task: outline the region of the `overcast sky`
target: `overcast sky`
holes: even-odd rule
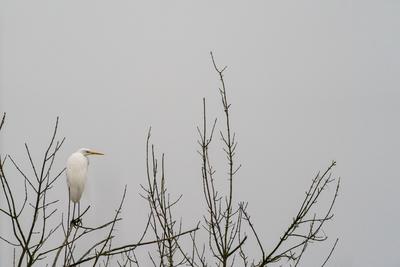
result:
[[[153,140],[159,152],[166,152],[166,172],[171,193],[184,196],[176,214],[183,217],[187,229],[196,224],[205,210],[201,189],[200,160],[196,152],[197,126],[201,121],[202,97],[206,97],[210,117],[221,116],[218,78],[210,62],[209,51],[213,50],[219,65],[229,65],[225,76],[232,108],[232,123],[238,139],[237,161],[243,165],[237,176],[237,201],[249,200],[249,209],[267,247],[272,245],[291,221],[313,176],[336,159],[338,163],[333,175],[343,178],[340,195],[334,210],[335,220],[325,229],[330,238],[326,245],[310,247],[303,266],[318,266],[337,236],[341,239],[329,266],[400,266],[398,251],[400,244],[399,216],[400,104],[400,2],[394,0],[274,1],[21,1],[0,1],[0,112],[7,111],[7,123],[1,135],[1,154],[10,153],[20,162],[26,162],[23,143],[27,141],[38,161],[50,134],[57,115],[61,117],[59,135],[67,138],[57,163],[61,169],[69,154],[81,147],[89,147],[106,153],[106,157],[91,159],[88,190],[83,199],[83,205],[91,204],[93,220],[103,220],[117,205],[124,185],[128,184],[129,193],[120,230],[122,241],[136,240],[145,222],[146,205],[139,195],[141,183],[145,182],[145,140],[148,127],[153,126]],[[10,250],[0,243],[0,266],[9,266]],[[59,196],[67,195],[64,176],[54,189]],[[0,232],[6,232],[6,218],[0,214]],[[226,167],[218,164],[217,170],[222,180]],[[217,139],[214,148],[215,154],[222,145]],[[67,201],[62,198],[60,209],[65,209]]]

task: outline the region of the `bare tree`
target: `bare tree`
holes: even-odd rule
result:
[[[9,155],[0,155],[0,178],[2,195],[5,199],[6,208],[0,208],[0,212],[8,218],[13,232],[13,241],[0,236],[1,240],[14,248],[14,255],[13,266],[23,266],[44,265],[43,261],[52,266],[78,266],[84,263],[89,263],[95,266],[100,265],[111,266],[111,256],[118,255],[130,258],[136,248],[146,245],[162,243],[172,240],[178,240],[180,236],[193,232],[197,228],[187,231],[171,232],[166,236],[149,241],[142,241],[149,227],[146,227],[139,241],[125,245],[116,247],[112,245],[115,235],[116,224],[121,220],[120,216],[125,199],[127,188],[124,189],[120,203],[111,219],[102,224],[96,226],[78,225],[72,223],[61,213],[56,205],[60,200],[47,197],[50,191],[64,172],[65,168],[53,174],[52,168],[57,154],[66,138],[56,141],[59,119],[57,118],[50,141],[45,151],[40,166],[35,165],[28,144],[25,144],[26,153],[33,173],[33,177],[29,176],[13,158]],[[9,160],[23,178],[24,186],[24,199],[21,205],[18,205],[17,194],[18,190],[11,187],[5,168]],[[82,252],[77,249],[81,241],[91,236],[95,236],[96,240]],[[85,209],[78,219],[82,219],[90,210],[90,206]],[[4,112],[0,124],[1,131],[5,122],[6,115]],[[47,248],[58,241],[59,245]],[[31,220],[25,220],[26,216],[30,216]],[[63,238],[58,237],[61,231]],[[70,212],[68,205],[68,213]]]
[[[234,183],[234,178],[241,166],[235,164],[235,154],[237,143],[230,121],[230,111],[231,105],[228,101],[227,92],[223,74],[228,67],[219,68],[211,51],[211,58],[213,66],[218,75],[221,85],[219,89],[224,115],[224,127],[219,132],[228,166],[228,182],[226,195],[221,195],[215,185],[215,171],[208,148],[213,140],[217,119],[213,121],[210,132],[207,130],[208,122],[206,115],[206,108],[205,99],[203,99],[203,121],[202,128],[198,127],[200,151],[199,152],[202,162],[201,172],[202,176],[204,197],[207,207],[207,213],[204,217],[205,227],[209,236],[209,248],[218,266],[234,265],[235,256],[239,256],[242,260],[242,266],[265,266],[286,259],[289,265],[298,266],[309,243],[326,241],[327,237],[323,229],[324,224],[333,218],[332,210],[338,195],[340,180],[332,177],[331,172],[337,162],[332,162],[325,172],[319,174],[314,178],[296,215],[276,244],[272,249],[265,248],[261,239],[246,209],[249,203],[234,203],[233,189]],[[329,184],[336,181],[335,192],[325,213],[313,213],[318,200]],[[252,247],[257,246],[261,253],[260,258],[250,261],[244,249],[244,244],[248,241],[244,229],[243,222],[247,223],[247,227],[253,235],[256,242]],[[322,266],[327,262],[336,246],[339,239],[337,239]]]
[[[145,193],[142,197],[147,200],[150,210],[148,223],[157,242],[157,258],[150,253],[148,254],[154,266],[166,266],[171,267],[175,266],[188,265],[193,266],[192,258],[185,252],[179,240],[182,233],[182,219],[178,222],[174,217],[172,209],[181,200],[182,195],[172,200],[166,185],[166,178],[164,164],[164,154],[162,154],[161,161],[161,173],[159,173],[159,166],[158,161],[155,155],[155,149],[153,144],[149,152],[151,132],[149,128],[146,144],[146,158],[147,180],[147,185],[142,187]],[[198,226],[189,231],[194,232],[198,230]]]
[[[46,243],[62,225],[61,221],[50,227],[49,221],[58,209],[54,207],[58,200],[48,199],[48,193],[64,171],[64,169],[57,172],[53,175],[52,169],[55,158],[65,139],[55,141],[58,125],[58,117],[49,143],[42,157],[42,161],[39,166],[35,165],[28,144],[25,142],[25,148],[28,160],[33,171],[33,177],[30,177],[10,155],[1,156],[0,173],[0,179],[2,187],[2,191],[7,205],[6,209],[1,209],[2,213],[7,216],[11,224],[15,240],[2,239],[17,249],[14,261],[14,265],[20,266],[24,263],[29,266],[43,259],[41,252]],[[25,196],[22,205],[18,208],[15,196],[16,189],[12,189],[7,177],[5,169],[5,164],[9,161],[16,168],[24,180],[24,188]],[[31,218],[27,226],[22,223],[22,218],[25,213],[30,214]],[[5,121],[5,112],[3,115],[1,126],[3,126]]]
[[[205,99],[203,99],[203,124],[202,128],[198,127],[199,141],[200,148],[199,152],[202,162],[201,170],[204,196],[207,206],[207,215],[204,216],[205,228],[209,235],[209,247],[212,254],[217,260],[217,264],[224,267],[233,264],[233,257],[246,240],[246,235],[242,239],[240,233],[240,228],[242,217],[242,210],[235,206],[233,202],[233,193],[234,177],[241,165],[236,167],[234,163],[235,153],[237,145],[234,134],[231,129],[230,116],[229,110],[231,105],[228,102],[223,74],[226,68],[220,70],[216,65],[212,53],[211,54],[213,65],[219,76],[222,85],[220,92],[225,119],[225,130],[219,132],[223,145],[223,149],[226,155],[228,167],[228,193],[224,196],[220,196],[215,184],[215,172],[212,165],[209,152],[209,146],[212,141],[217,120],[214,120],[209,133],[207,127],[206,108]]]
[[[126,185],[114,214],[103,223],[93,226],[71,223],[58,203],[59,199],[52,199],[49,193],[66,169],[53,170],[56,157],[66,139],[57,137],[59,119],[57,118],[50,140],[44,151],[39,165],[36,164],[29,147],[25,142],[25,149],[31,172],[26,171],[11,155],[0,155],[0,170],[1,194],[5,201],[5,207],[0,207],[0,215],[6,217],[12,230],[12,239],[0,236],[1,241],[14,248],[13,266],[33,265],[70,266],[88,265],[99,266],[140,266],[137,249],[146,245],[148,256],[154,266],[193,266],[197,267],[214,266],[269,266],[274,264],[294,266],[299,266],[310,243],[325,242],[328,238],[323,229],[324,225],[333,219],[333,209],[340,187],[340,179],[333,178],[332,171],[337,162],[332,162],[325,171],[316,175],[312,181],[297,211],[280,237],[272,247],[266,247],[263,242],[265,238],[258,233],[247,209],[248,202],[236,202],[234,192],[235,181],[241,166],[237,163],[236,150],[238,144],[231,122],[231,107],[224,78],[226,67],[219,68],[211,52],[212,65],[218,76],[221,85],[219,89],[223,114],[221,129],[217,131],[217,119],[209,121],[207,117],[206,100],[203,98],[203,118],[201,126],[197,128],[201,171],[202,190],[206,209],[200,224],[187,229],[183,224],[183,219],[175,216],[174,207],[182,201],[182,194],[174,198],[168,190],[163,153],[159,162],[154,145],[150,144],[151,130],[149,129],[146,141],[146,183],[141,185],[144,192],[141,196],[145,199],[149,211],[145,227],[141,230],[137,241],[121,246],[114,246],[117,225],[122,220],[121,215],[127,192]],[[221,140],[223,152],[226,158],[225,173],[227,179],[216,174],[210,147],[214,143],[215,135]],[[15,168],[20,175],[24,186],[24,200],[19,199],[6,171],[9,166]],[[324,211],[322,196],[327,194],[329,184],[335,184],[335,190]],[[321,267],[327,263],[338,243],[337,238],[331,249],[321,261]],[[251,258],[247,251],[258,247],[259,256]],[[219,178],[227,182],[225,188],[218,188],[216,182]],[[95,239],[91,244],[82,251],[82,241]],[[77,220],[80,220],[91,211],[89,205]],[[0,120],[0,132],[5,124],[5,112]],[[202,232],[207,236],[206,240],[199,240],[198,235]],[[68,205],[67,215],[71,211]]]

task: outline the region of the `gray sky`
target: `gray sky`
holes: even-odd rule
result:
[[[249,210],[264,239],[266,246],[274,243],[292,218],[313,176],[337,159],[338,165],[334,173],[342,178],[342,187],[335,211],[335,220],[326,229],[331,239],[327,245],[310,247],[304,266],[314,266],[320,263],[336,236],[340,237],[340,242],[329,266],[399,266],[400,232],[398,228],[399,179],[397,167],[399,161],[400,63],[400,1],[346,1],[254,1],[245,4],[241,1],[131,1],[0,1],[0,110],[8,113],[7,124],[1,136],[1,153],[9,153],[21,162],[26,161],[23,144],[26,140],[39,158],[57,115],[61,118],[60,135],[68,137],[57,164],[61,168],[69,154],[81,147],[96,148],[108,155],[91,160],[88,192],[83,202],[93,206],[93,220],[101,219],[116,208],[124,184],[128,184],[129,195],[124,212],[124,221],[120,227],[123,241],[135,240],[141,231],[126,235],[144,225],[145,204],[139,196],[139,184],[145,182],[145,137],[149,126],[153,126],[153,138],[158,150],[166,153],[167,174],[171,192],[185,195],[177,211],[188,228],[201,219],[204,209],[201,197],[200,161],[196,152],[196,125],[201,122],[202,97],[206,97],[210,117],[222,115],[217,88],[219,84],[208,54],[212,49],[219,64],[229,66],[225,76],[232,105],[233,127],[239,137],[238,160],[243,166],[237,177],[237,201],[249,200]],[[65,183],[61,180],[55,190],[60,195],[65,194]],[[5,260],[9,251],[0,244],[0,259]],[[3,216],[0,221],[0,232],[6,231]],[[225,166],[218,165],[218,172],[223,175]],[[218,141],[214,145],[216,153],[221,145]]]

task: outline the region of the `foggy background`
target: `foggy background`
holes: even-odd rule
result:
[[[141,183],[145,183],[145,141],[148,128],[152,126],[152,140],[157,147],[157,153],[165,152],[168,189],[175,195],[183,194],[183,199],[175,211],[178,218],[182,216],[186,230],[195,226],[206,210],[202,199],[200,159],[197,153],[197,127],[202,119],[202,97],[206,97],[209,118],[223,115],[218,90],[219,82],[210,60],[209,51],[213,51],[219,66],[229,65],[225,75],[229,98],[232,105],[232,126],[238,137],[237,162],[243,165],[236,178],[236,201],[249,201],[249,211],[267,249],[276,242],[295,214],[313,177],[333,160],[338,162],[333,174],[342,178],[341,191],[334,210],[335,219],[325,227],[329,238],[325,244],[310,245],[302,266],[319,266],[336,238],[341,238],[328,266],[400,266],[398,251],[400,244],[399,216],[400,84],[400,15],[400,1],[346,1],[166,1],[0,1],[0,112],[7,111],[7,122],[1,134],[1,154],[11,154],[29,170],[23,142],[28,142],[38,163],[50,137],[56,117],[60,116],[59,136],[67,138],[57,162],[57,167],[62,169],[68,156],[82,146],[105,152],[106,156],[91,159],[88,187],[82,202],[83,206],[92,205],[89,221],[106,221],[118,205],[124,185],[128,184],[128,195],[123,211],[123,222],[118,226],[120,242],[133,242],[137,240],[146,221],[147,203],[139,197]],[[67,199],[65,177],[61,177],[55,188],[54,196],[61,198],[59,212],[66,212]],[[226,179],[220,142],[217,137],[213,146],[219,179]],[[8,266],[13,252],[0,243],[0,266]],[[8,222],[4,215],[0,215],[0,233],[6,235]]]

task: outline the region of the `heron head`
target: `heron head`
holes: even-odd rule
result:
[[[85,156],[96,155],[104,155],[103,153],[95,151],[91,149],[86,148],[82,148],[77,152],[79,152],[83,155]]]

